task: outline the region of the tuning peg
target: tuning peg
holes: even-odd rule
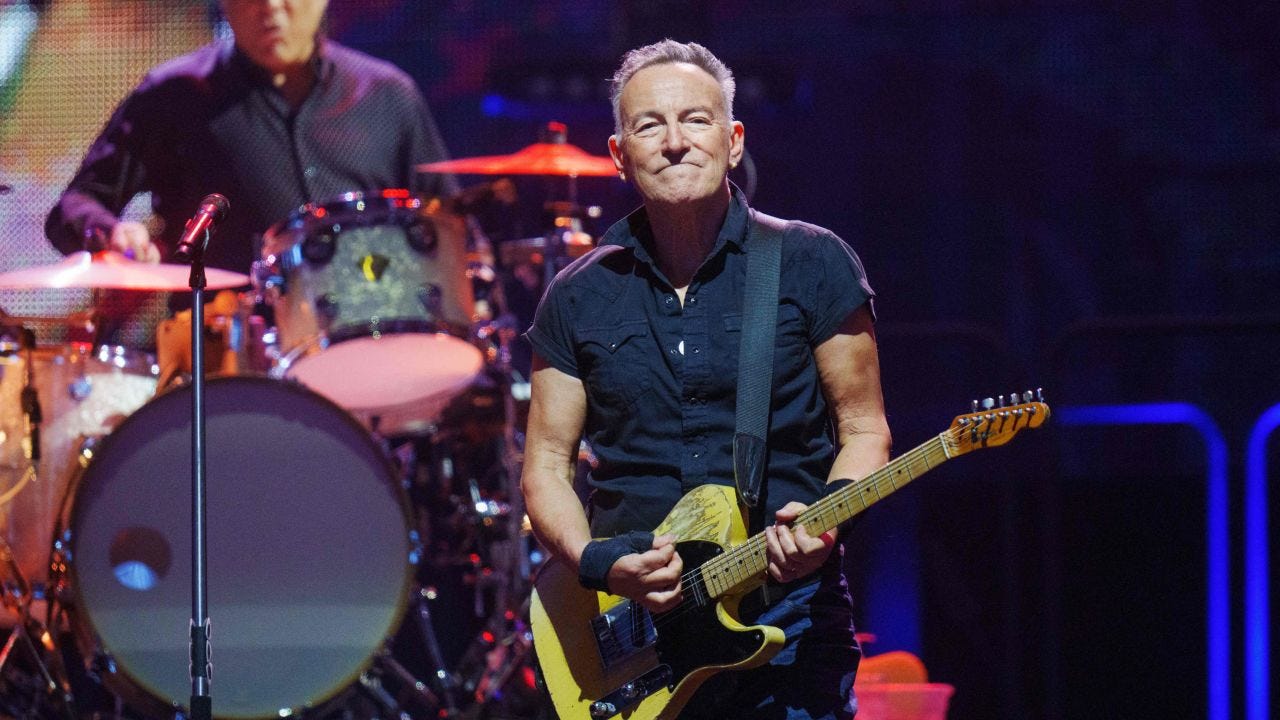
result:
[[[1037,388],[1035,392],[1036,392],[1036,397],[1039,402],[1044,402],[1043,388]]]
[[[997,405],[1001,408],[1005,407],[1005,396],[1002,394],[997,396]]]
[[[982,400],[982,408],[988,410],[989,410],[995,407],[995,401],[992,397],[987,397]]]
[[[1031,401],[1033,397],[1032,391],[1028,390],[1022,394],[1022,402],[1026,403]]]
[[[971,412],[978,412],[979,408],[979,402],[976,398],[971,401]]]

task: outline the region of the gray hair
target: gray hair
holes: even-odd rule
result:
[[[729,68],[707,48],[697,43],[682,43],[669,39],[631,50],[625,54],[621,64],[611,79],[610,96],[615,123],[615,133],[621,136],[622,120],[620,113],[620,99],[624,86],[640,70],[655,65],[673,63],[689,63],[706,71],[720,86],[729,120],[733,121],[733,103],[736,87],[733,75]]]

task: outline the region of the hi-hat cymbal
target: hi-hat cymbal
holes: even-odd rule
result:
[[[607,177],[617,175],[617,170],[611,158],[591,155],[576,146],[566,143],[544,143],[532,144],[511,155],[481,156],[429,163],[416,166],[419,171],[467,174],[500,175],[520,174],[537,175]]]
[[[61,261],[53,264],[0,273],[0,289],[77,288],[118,289],[157,291],[179,291],[189,289],[190,267],[186,265],[145,263],[131,260],[116,252],[108,251],[92,254],[82,250],[69,255]],[[250,283],[247,275],[209,267],[206,271],[206,287],[211,290],[239,287]]]

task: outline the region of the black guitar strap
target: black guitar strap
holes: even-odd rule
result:
[[[758,508],[767,469],[767,445],[772,384],[773,351],[777,317],[781,246],[787,222],[752,210],[746,246],[747,260],[736,400],[736,426],[733,441],[733,459],[735,480],[740,500],[751,509]]]

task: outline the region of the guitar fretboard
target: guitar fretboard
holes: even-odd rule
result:
[[[895,459],[880,469],[809,506],[794,523],[803,525],[811,536],[816,536],[850,519],[920,476],[954,456],[955,439],[948,430]],[[765,534],[759,533],[722,555],[706,562],[699,568],[709,596],[717,598],[732,590],[745,591],[763,583],[768,564]]]

